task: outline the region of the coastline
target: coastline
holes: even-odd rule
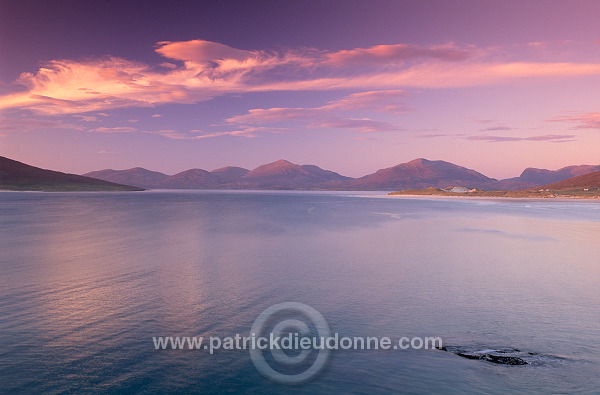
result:
[[[587,201],[596,202],[600,200],[600,196],[577,196],[571,195],[543,196],[511,196],[501,195],[497,196],[489,195],[471,195],[463,194],[465,195],[453,194],[444,195],[424,194],[409,194],[411,193],[404,194],[395,192],[382,196],[389,198],[428,199],[466,199],[470,200],[485,199],[497,199],[520,200],[543,201]]]

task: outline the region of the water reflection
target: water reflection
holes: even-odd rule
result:
[[[254,370],[246,353],[223,353],[210,357],[200,353],[177,351],[158,352],[152,349],[151,336],[231,335],[248,331],[257,314],[270,305],[284,301],[301,301],[318,309],[329,321],[333,330],[357,336],[443,335],[457,344],[480,343],[519,347],[589,361],[589,365],[567,368],[568,374],[540,373],[539,388],[532,388],[527,375],[500,375],[485,365],[473,367],[437,354],[346,354],[333,358],[332,365],[318,381],[293,392],[359,391],[398,391],[408,388],[425,391],[454,388],[466,391],[526,388],[541,391],[587,385],[600,361],[595,339],[598,330],[600,263],[600,212],[597,205],[579,202],[535,205],[530,202],[386,199],[315,193],[187,192],[170,192],[95,194],[29,194],[9,193],[0,195],[0,264],[3,272],[0,293],[0,342],[8,346],[0,352],[1,390],[28,392],[99,391],[107,389],[142,392],[212,390],[262,392],[280,392]]]

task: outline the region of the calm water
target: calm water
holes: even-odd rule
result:
[[[168,392],[327,393],[422,393],[440,391],[447,393],[520,391],[534,393],[599,392],[600,384],[600,202],[396,199],[344,193],[288,192],[178,192],[152,191],[139,193],[0,193],[0,392],[34,393],[103,392]],[[271,382],[258,373],[246,351],[221,351],[211,355],[201,350],[154,350],[152,336],[225,336],[248,332],[257,315],[270,305],[287,301],[303,302],[317,309],[327,320],[333,332],[351,336],[440,336],[446,345],[512,347],[553,356],[534,365],[506,366],[466,359],[439,350],[334,351],[325,370],[311,382],[292,387]]]

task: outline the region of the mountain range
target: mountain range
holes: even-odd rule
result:
[[[107,169],[84,174],[84,176],[96,178],[115,183],[155,189],[280,189],[351,190],[392,190],[417,189],[430,187],[443,188],[451,186],[461,186],[489,190],[517,190],[536,187],[565,180],[572,177],[600,171],[600,166],[583,165],[577,166],[570,166],[553,171],[544,169],[528,168],[518,177],[502,180],[493,179],[473,170],[444,161],[419,158],[406,163],[379,170],[374,173],[358,178],[347,177],[314,165],[298,165],[285,160],[279,160],[250,170],[238,167],[225,167],[209,171],[198,169],[191,169],[172,175],[157,172],[138,167],[126,170],[117,170]]]
[[[577,166],[568,166],[554,171],[545,169],[531,168],[526,168],[519,177],[508,179],[504,181],[515,181],[527,183],[531,183],[534,186],[556,183],[570,178],[579,176],[594,172],[600,171],[600,165],[592,166],[594,165],[579,165]]]

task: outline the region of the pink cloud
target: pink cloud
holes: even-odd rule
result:
[[[353,111],[361,109],[368,110],[400,112],[407,112],[406,107],[397,100],[406,96],[404,92],[399,90],[391,90],[389,91],[374,91],[355,93],[330,102],[323,106],[311,108],[285,108],[251,109],[245,114],[230,117],[226,121],[231,124],[248,124],[252,125],[274,123],[285,121],[298,121],[311,128],[337,128],[366,132],[400,130],[397,126],[388,123],[366,118],[353,118],[341,116],[344,111]]]
[[[379,45],[368,48],[358,48],[350,50],[343,50],[325,55],[326,62],[337,66],[348,65],[371,64],[397,64],[408,60],[423,59],[433,59],[445,61],[459,61],[467,59],[471,55],[470,51],[462,50],[449,45],[447,46],[430,47],[430,48],[407,44],[395,44],[391,45]]]
[[[359,119],[351,118],[337,118],[333,118],[325,119],[321,122],[310,124],[309,127],[314,128],[331,128],[355,130],[361,132],[379,132],[400,130],[400,128],[392,124],[366,118]]]
[[[398,113],[405,113],[409,109],[403,104],[397,100],[407,96],[402,90],[387,90],[385,91],[373,91],[354,93],[337,100],[332,101],[323,106],[312,108],[280,108],[258,109],[250,109],[247,114],[240,115],[228,118],[226,122],[233,123],[248,123],[252,124],[261,123],[270,123],[291,120],[308,120],[322,117],[326,114],[342,111],[351,111],[359,109]]]
[[[241,125],[239,129],[235,130],[226,131],[218,132],[206,132],[199,130],[192,130],[191,133],[194,134],[188,138],[193,139],[201,139],[218,137],[227,136],[231,136],[247,138],[251,138],[258,137],[259,134],[266,133],[276,134],[287,133],[293,132],[293,130],[288,128],[261,127],[253,126],[245,126]]]
[[[334,101],[323,107],[325,108],[345,111],[361,109],[369,109],[382,112],[389,112],[398,114],[407,112],[411,110],[399,99],[406,99],[407,93],[402,90],[384,90],[382,91],[371,91],[354,93],[335,101]]]
[[[81,60],[51,60],[35,73],[23,73],[17,82],[25,86],[27,90],[0,96],[0,109],[13,108],[29,109],[40,114],[72,114],[126,107],[152,107],[168,103],[195,103],[226,94],[237,94],[250,92],[353,89],[366,91],[354,96],[348,96],[345,103],[337,103],[338,110],[363,105],[371,100],[375,102],[381,98],[389,101],[394,92],[406,88],[439,88],[477,86],[501,83],[508,80],[537,77],[550,78],[600,74],[600,64],[594,63],[501,62],[479,49],[462,49],[452,45],[425,47],[408,44],[379,45],[333,52],[313,49],[286,49],[274,51],[240,50],[223,44],[201,40],[177,42],[159,42],[155,51],[167,59],[178,62],[153,66],[120,58],[110,57]],[[378,107],[382,111],[403,112],[407,110],[400,102]],[[381,90],[389,91],[384,94],[373,93]]]
[[[254,133],[255,131],[244,129],[239,130],[219,132],[211,132],[191,131],[193,132],[200,133],[189,138],[193,139],[201,139],[218,137],[227,136],[236,136],[238,137],[253,138],[258,136]]]
[[[88,132],[95,133],[127,133],[136,132],[137,130],[136,128],[130,127],[101,127],[97,128],[88,130]]]
[[[548,121],[553,122],[567,122],[576,124],[572,129],[600,129],[600,112],[596,113],[580,113],[572,115],[562,116],[557,117]]]
[[[308,118],[313,118],[320,117],[325,110],[321,108],[270,108],[268,109],[250,109],[247,114],[239,115],[225,119],[229,123],[250,124],[271,123],[292,120],[304,120]]]
[[[157,52],[167,58],[196,63],[215,62],[231,59],[241,61],[248,59],[255,56],[254,52],[236,49],[223,44],[202,40],[193,40],[182,42],[172,42],[166,41],[157,43]]]
[[[98,118],[94,116],[75,115],[74,115],[73,116],[85,122],[97,122],[98,120]]]

